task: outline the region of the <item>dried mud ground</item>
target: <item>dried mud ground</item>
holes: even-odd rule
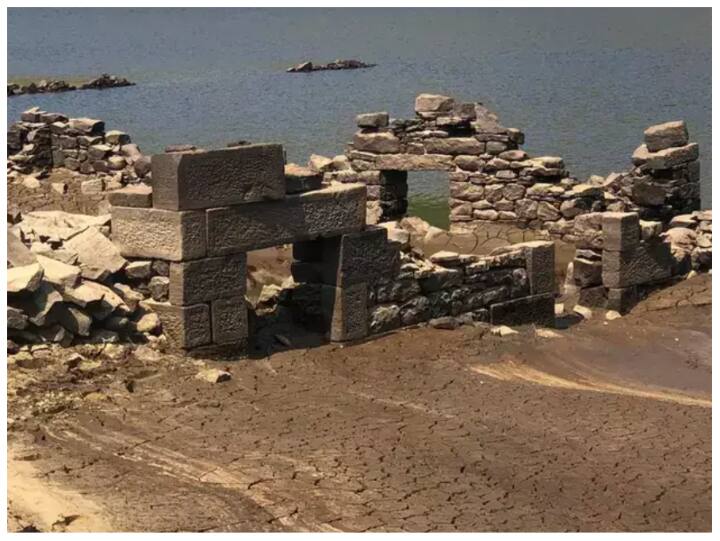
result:
[[[707,531],[711,529],[711,277],[705,274],[655,294],[622,319],[606,322],[601,315],[558,332],[560,338],[539,338],[532,327],[502,339],[465,326],[455,331],[420,328],[402,331],[360,344],[278,352],[267,358],[212,364],[233,372],[231,381],[213,384],[196,379],[197,363],[170,357],[150,362],[133,356],[104,360],[94,369],[79,373],[59,361],[39,370],[9,366],[9,530],[279,531],[284,530],[399,531],[616,530]]]

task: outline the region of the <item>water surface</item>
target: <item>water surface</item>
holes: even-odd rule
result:
[[[138,86],[109,90],[8,98],[9,122],[31,105],[76,116],[103,118],[109,128],[126,130],[146,153],[161,150],[166,144],[191,143],[212,148],[240,138],[284,143],[290,161],[304,162],[312,152],[329,155],[341,153],[354,132],[354,114],[383,109],[398,117],[412,116],[414,96],[422,92],[445,93],[463,100],[479,100],[496,110],[505,124],[525,131],[527,152],[563,156],[571,172],[579,178],[625,169],[646,125],[685,118],[693,139],[701,144],[703,205],[710,207],[711,127],[711,14],[710,9],[112,9],[10,9],[8,15],[8,77],[77,77],[109,72],[131,78]],[[411,174],[411,208],[433,215],[442,214],[448,187],[444,176]],[[379,65],[368,70],[287,74],[284,68],[307,59],[325,63],[336,58],[356,58]]]

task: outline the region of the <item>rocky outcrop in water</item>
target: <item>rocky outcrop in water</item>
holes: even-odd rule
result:
[[[21,85],[14,83],[7,83],[7,97],[27,94],[33,94],[52,93],[90,89],[103,89],[119,87],[132,86],[136,84],[125,78],[107,74],[103,74],[78,86],[70,84],[63,80],[44,79],[36,83],[32,82],[26,85]]]
[[[373,67],[377,64],[370,64],[357,60],[352,59],[344,60],[339,59],[327,64],[315,64],[311,61],[307,61],[288,68],[286,71],[293,73],[304,73],[317,71],[338,70],[345,70],[360,69]]]

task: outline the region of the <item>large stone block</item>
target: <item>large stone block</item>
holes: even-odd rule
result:
[[[473,137],[450,137],[448,138],[431,138],[424,141],[426,151],[430,154],[474,155],[479,155],[485,153],[485,143],[479,141]]]
[[[162,324],[163,332],[174,347],[182,349],[188,349],[210,344],[212,340],[210,308],[207,304],[201,304],[190,306],[174,306],[168,303],[159,303],[152,301],[146,301],[147,306],[152,310],[157,313]]]
[[[246,290],[246,273],[247,261],[244,253],[225,256],[198,259],[190,261],[171,263],[170,268],[169,301],[175,305],[192,305],[231,296],[243,296]]]
[[[639,215],[635,213],[611,212],[604,212],[602,216],[603,249],[607,251],[632,251],[638,246],[640,238],[640,232]]]
[[[451,170],[454,168],[453,157],[449,155],[439,154],[425,154],[421,155],[409,154],[382,154],[377,157],[374,166],[376,169],[385,170],[409,171],[416,170]]]
[[[545,293],[554,293],[556,284],[555,267],[555,253],[554,242],[550,241],[532,241],[513,245],[513,248],[521,248],[524,252],[526,260],[526,268],[531,295],[537,295]]]
[[[397,271],[399,267],[399,250],[397,245],[389,243],[387,239],[387,228],[370,226],[366,230],[343,235],[337,238],[328,239],[323,242],[324,248],[322,260],[323,282],[327,284],[337,285],[343,287],[362,282],[372,283]]]
[[[355,149],[362,151],[384,154],[400,153],[401,145],[400,139],[390,132],[377,132],[365,133],[359,132],[354,135],[353,142]]]
[[[594,261],[577,257],[573,261],[573,278],[575,285],[585,288],[598,285],[602,283],[602,272],[603,266],[601,261]]]
[[[620,252],[604,251],[602,260],[603,264],[602,277],[604,287],[611,288],[621,288],[664,280],[670,277],[673,266],[673,260],[669,245],[662,243],[641,243],[635,250]]]
[[[667,148],[656,152],[649,153],[645,165],[647,168],[655,170],[662,170],[697,160],[699,155],[699,148],[697,143],[692,143],[684,146]]]
[[[493,325],[513,325],[534,324],[551,327],[555,325],[554,299],[554,295],[548,292],[547,294],[535,295],[507,301],[494,304],[490,306],[490,320]]]
[[[322,286],[321,295],[321,303],[322,309],[329,326],[330,341],[344,341],[360,339],[368,335],[368,311],[367,307],[368,299],[367,283],[359,283],[350,286],[341,288],[327,285]]]
[[[214,344],[229,344],[233,343],[246,344],[248,336],[248,312],[244,297],[245,296],[241,295],[211,301],[212,328],[212,336]]]
[[[616,311],[622,314],[629,312],[638,300],[638,296],[637,287],[633,286],[632,287],[622,288],[610,288],[607,292],[607,309]]]
[[[177,212],[159,209],[145,208],[111,207],[113,241],[119,248],[122,255],[126,257],[153,258],[175,261],[189,260],[204,257],[206,253],[206,226],[205,213],[196,211]]]
[[[152,206],[152,188],[144,184],[139,184],[135,185],[130,185],[120,189],[108,192],[107,196],[109,203],[113,206],[132,207],[147,208]]]
[[[362,229],[365,223],[366,190],[364,184],[331,185],[320,190],[289,196],[283,201],[260,202],[230,207],[211,209],[207,211],[207,230],[208,256],[221,255],[242,252],[304,240],[334,236]]]
[[[277,144],[258,144],[208,151],[186,152],[159,154],[152,156],[153,204],[155,208],[174,210],[185,210],[200,209],[258,201],[282,199],[285,195],[284,156],[282,146]]]
[[[672,147],[679,147],[688,144],[688,132],[684,121],[674,121],[648,127],[644,133],[645,141],[648,151],[655,152]]]

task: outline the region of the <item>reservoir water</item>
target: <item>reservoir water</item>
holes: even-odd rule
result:
[[[466,101],[481,101],[496,111],[505,125],[522,129],[526,134],[525,148],[530,154],[563,156],[571,173],[579,178],[625,169],[647,125],[683,118],[701,149],[703,207],[711,206],[711,11],[707,9],[143,9],[8,9],[8,79],[53,77],[74,79],[106,72],[130,78],[137,86],[107,90],[13,97],[8,99],[8,123],[18,118],[21,111],[35,104],[46,110],[104,119],[108,128],[126,130],[146,153],[159,151],[168,144],[191,143],[206,147],[221,146],[235,139],[283,142],[290,160],[303,164],[311,153],[340,154],[354,131],[354,114],[385,109],[396,117],[412,117],[414,97],[420,92],[444,93]],[[411,173],[411,209],[437,222],[446,210],[447,182],[443,175]],[[355,58],[378,65],[370,69],[302,74],[285,74],[286,67],[308,59],[324,63],[339,58]]]

